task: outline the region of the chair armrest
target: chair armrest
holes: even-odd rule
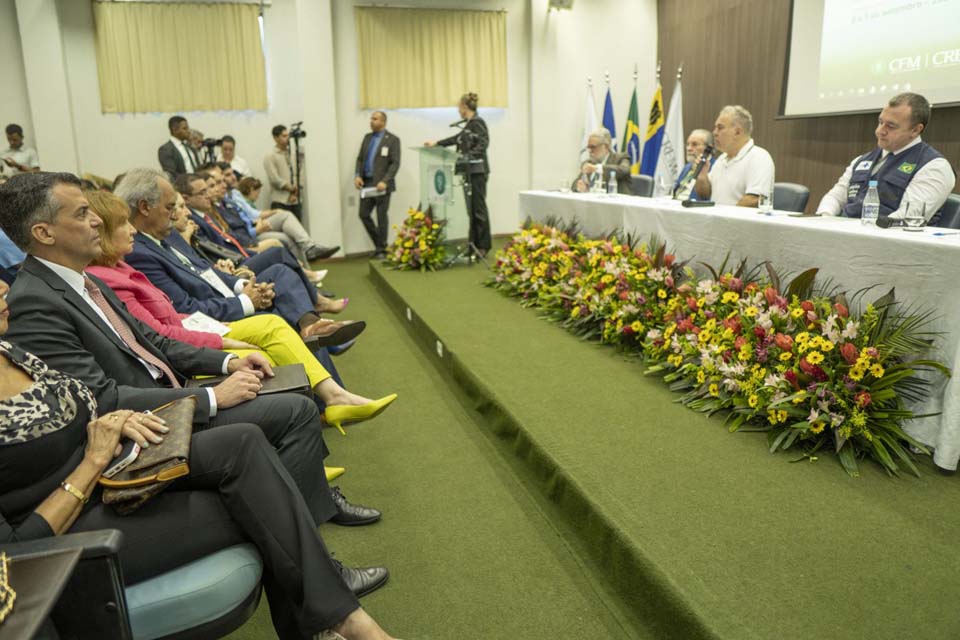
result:
[[[3,545],[3,550],[11,557],[47,553],[78,548],[82,548],[81,560],[104,557],[118,554],[123,538],[122,534],[119,530],[111,529],[68,534],[59,536],[49,537]]]

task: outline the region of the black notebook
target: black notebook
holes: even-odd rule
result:
[[[296,364],[273,367],[274,377],[270,378],[265,378],[261,381],[263,385],[258,395],[267,395],[277,393],[299,393],[305,395],[310,395],[310,384],[303,365],[297,362]],[[187,382],[187,387],[209,387],[222,383],[228,376],[223,375],[214,377],[199,379],[192,379]]]

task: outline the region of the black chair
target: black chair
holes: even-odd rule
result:
[[[634,196],[648,197],[652,197],[654,189],[654,183],[652,177],[645,175],[639,174],[631,176],[631,190]]]
[[[803,212],[809,199],[810,191],[808,187],[795,183],[779,182],[774,184],[774,207],[779,210],[798,212]]]
[[[960,229],[960,195],[952,193],[948,196],[940,212],[939,220],[932,222],[932,226],[942,227],[956,229]]]
[[[52,628],[44,629],[41,638],[53,640],[66,638],[80,640],[108,638],[115,640],[197,640],[223,637],[241,626],[256,611],[261,593],[262,561],[253,545],[242,544],[220,550],[193,562],[132,586],[124,587],[119,557],[122,534],[114,529],[50,537],[0,546],[11,557],[48,553],[72,549],[82,549],[80,559],[51,614]]]

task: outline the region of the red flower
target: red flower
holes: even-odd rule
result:
[[[686,301],[689,309],[695,312],[698,310],[697,300],[693,297],[688,297]]]
[[[668,267],[669,267],[673,264],[675,260],[675,256],[672,254],[665,254],[664,257],[664,265]]]
[[[760,326],[755,326],[753,330],[754,334],[757,338],[762,340],[766,335],[764,328]]]
[[[729,278],[727,285],[730,290],[738,292],[742,291],[743,287],[743,282],[740,278]]]
[[[808,312],[816,311],[814,305],[810,300],[806,300],[800,303],[801,308]]]
[[[846,362],[851,365],[855,364],[858,358],[858,352],[855,346],[851,343],[847,342],[840,347],[840,353]]]
[[[633,335],[634,331],[630,325],[625,325],[622,329],[622,333],[627,336]]]
[[[842,318],[846,318],[850,315],[847,307],[840,303],[835,303],[834,308],[838,315]]]
[[[744,289],[744,293],[751,294],[755,292],[759,289],[759,285],[755,282],[750,282]]]
[[[872,398],[870,394],[865,391],[861,391],[855,395],[855,400],[857,405],[861,408],[865,408],[872,403]]]
[[[865,350],[869,356],[873,358],[878,358],[879,356],[879,350],[874,347],[869,347]]]
[[[788,351],[792,350],[793,342],[793,338],[790,336],[782,333],[778,333],[775,337],[775,343],[777,347],[784,351]]]
[[[629,292],[627,291],[620,291],[619,296],[620,300],[625,301],[627,300],[629,296]]]
[[[678,287],[677,291],[682,294],[686,294],[692,291],[693,287],[688,283],[684,283]]]
[[[673,287],[675,282],[673,277],[668,275],[665,279],[665,285],[670,288],[672,288]]]
[[[738,351],[744,346],[747,342],[746,338],[742,336],[738,336],[735,341],[734,346]]]
[[[693,321],[689,318],[685,318],[677,324],[677,330],[682,333],[686,333],[692,331],[694,327]]]
[[[806,361],[806,359],[802,359],[800,362],[800,367],[803,372],[809,375],[818,382],[822,382],[827,381],[828,377],[823,369],[816,365],[813,365]]]
[[[772,287],[767,287],[764,291],[764,296],[769,306],[770,305],[774,305],[779,297],[777,290]]]
[[[799,389],[799,386],[797,374],[792,370],[789,370],[784,373],[784,377],[791,385],[795,389]]]
[[[728,318],[723,320],[723,326],[726,328],[731,330],[734,334],[739,336],[742,332],[742,326],[741,321],[737,318]]]

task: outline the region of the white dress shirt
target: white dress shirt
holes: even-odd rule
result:
[[[24,146],[17,149],[8,148],[0,154],[0,175],[12,176],[22,172],[17,168],[7,165],[2,159],[11,158],[14,162],[32,169],[40,167],[37,153],[34,149]]]
[[[925,216],[928,221],[940,209],[955,186],[956,177],[948,160],[942,157],[930,161],[917,171],[905,189],[901,202],[925,202]],[[842,215],[842,209],[848,200],[848,188],[855,164],[861,156],[856,156],[847,167],[837,183],[824,195],[817,208],[818,213],[836,216]],[[919,136],[896,153],[900,153],[922,142],[921,137]],[[891,218],[902,218],[905,213],[899,208],[890,214]],[[885,162],[890,152],[884,149],[876,165]]]
[[[711,185],[711,200],[718,204],[736,205],[744,195],[766,195],[770,193],[774,178],[774,162],[770,154],[764,149],[756,145],[751,137],[732,159],[725,152],[713,162],[709,172],[709,178]]]
[[[100,307],[95,304],[86,289],[84,282],[84,275],[62,265],[34,256],[40,262],[51,270],[82,298],[122,343],[124,341],[113,326]],[[164,374],[158,369],[144,360],[138,357],[138,361],[143,365],[154,380],[160,380]],[[208,394],[210,406],[210,417],[216,416],[217,410],[217,404],[213,388],[205,388]],[[238,356],[228,353],[222,364],[222,374],[228,374],[228,361]]]

